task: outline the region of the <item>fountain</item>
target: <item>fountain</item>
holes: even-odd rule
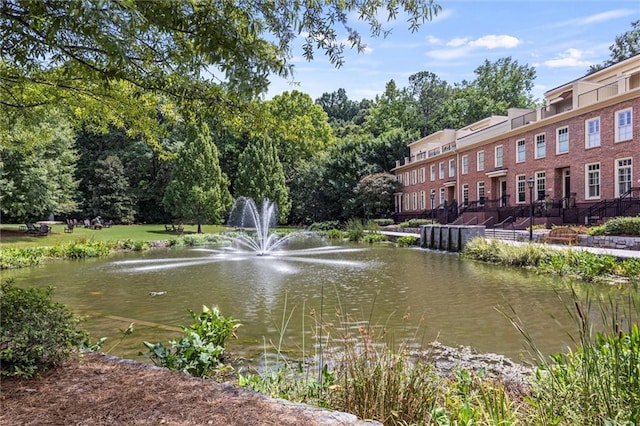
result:
[[[319,258],[318,255],[356,252],[363,250],[359,248],[325,245],[316,233],[308,231],[297,231],[281,236],[271,230],[276,224],[277,206],[266,198],[259,209],[253,199],[245,197],[239,197],[232,208],[227,225],[236,227],[236,233],[222,236],[230,245],[217,248],[204,247],[193,249],[193,251],[207,253],[207,257],[184,258],[186,257],[170,258],[126,260],[113,262],[113,264],[124,267],[123,272],[143,272],[172,269],[218,262],[247,261],[256,260],[256,256],[266,259],[261,269],[270,269],[282,274],[299,273],[299,269],[278,261],[285,259],[290,262],[311,263],[341,267],[361,268],[365,265],[361,262],[333,258],[327,259]],[[284,249],[290,241],[303,238],[315,241],[313,248],[307,244],[304,248]]]
[[[259,256],[263,256],[282,247],[288,241],[296,237],[303,235],[311,235],[307,232],[295,232],[282,237],[274,233],[270,233],[270,229],[276,225],[277,207],[275,203],[271,202],[267,199],[263,199],[261,209],[259,209],[253,199],[244,197],[239,197],[234,204],[227,224],[243,230],[246,228],[251,228],[255,229],[255,235],[249,235],[245,233],[233,238],[233,242],[245,248],[255,252]]]

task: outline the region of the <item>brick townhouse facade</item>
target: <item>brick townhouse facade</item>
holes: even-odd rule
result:
[[[401,188],[395,195],[395,218],[397,222],[413,218],[433,218],[442,223],[498,225],[509,223],[517,227],[524,227],[531,210],[535,212],[536,222],[548,225],[567,223],[592,224],[612,216],[640,214],[640,54],[624,61],[556,88],[545,93],[545,106],[537,109],[509,109],[507,116],[491,116],[460,129],[445,129],[409,144],[410,156],[397,161],[394,170]]]

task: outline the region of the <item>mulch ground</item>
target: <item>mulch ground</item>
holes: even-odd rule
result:
[[[47,372],[39,378],[29,380],[3,379],[0,385],[0,425],[223,425],[227,426],[272,425],[325,425],[364,424],[351,415],[323,410],[301,404],[294,404],[272,399],[260,394],[210,380],[194,378],[188,375],[149,365],[96,353],[89,353]]]

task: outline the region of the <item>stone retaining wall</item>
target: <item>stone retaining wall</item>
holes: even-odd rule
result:
[[[597,236],[579,235],[579,243],[581,246],[629,250],[640,250],[640,238],[636,237],[614,236]]]

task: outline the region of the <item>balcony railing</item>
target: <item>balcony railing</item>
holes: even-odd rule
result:
[[[579,95],[578,98],[578,106],[581,107],[592,104],[605,99],[609,98],[618,94],[618,83],[616,82],[590,91]]]
[[[515,118],[511,120],[511,129],[514,129],[534,122],[537,121],[537,110],[536,112],[535,110],[521,116]]]

